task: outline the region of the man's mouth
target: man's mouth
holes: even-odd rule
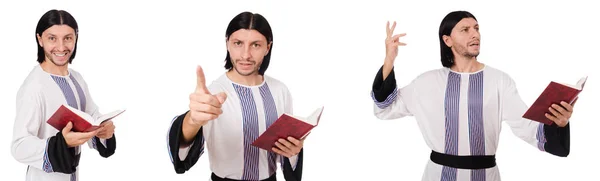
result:
[[[54,53],[55,56],[62,57],[66,55],[68,53],[64,52],[62,53]]]

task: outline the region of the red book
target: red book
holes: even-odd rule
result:
[[[587,80],[587,76],[580,79],[575,86],[559,83],[552,81],[549,84],[533,104],[529,108],[522,117],[535,121],[543,123],[547,125],[552,125],[553,121],[545,117],[545,113],[552,114],[548,109],[552,104],[556,104],[560,106],[560,102],[564,101],[570,104],[575,100],[583,89],[584,85]]]
[[[255,140],[252,145],[268,151],[272,152],[272,148],[275,147],[275,142],[281,138],[286,139],[290,136],[299,140],[304,139],[312,129],[318,125],[323,110],[323,106],[313,112],[313,114],[307,118],[298,117],[284,113]]]
[[[49,124],[58,130],[62,130],[68,123],[68,122],[72,122],[73,126],[71,130],[77,132],[88,132],[96,130],[102,122],[109,120],[119,115],[126,110],[117,110],[101,116],[97,119],[95,119],[90,115],[84,112],[74,108],[67,105],[61,105],[55,112],[47,121],[48,125]]]

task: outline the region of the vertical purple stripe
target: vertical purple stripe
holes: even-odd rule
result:
[[[458,146],[459,112],[460,90],[460,85],[461,79],[460,75],[452,72],[450,72],[448,76],[448,80],[446,89],[445,100],[445,153],[452,155],[458,155]],[[443,166],[442,170],[441,181],[456,181],[457,177],[457,169],[451,167]]]
[[[468,101],[468,113],[469,135],[470,147],[471,155],[485,155],[485,145],[483,119],[483,71],[469,76]],[[471,181],[485,181],[485,169],[476,169],[471,171]]]
[[[232,83],[240,99],[242,111],[243,122],[244,144],[244,166],[243,171],[242,180],[259,180],[259,149],[251,145],[254,140],[258,138],[259,133],[258,124],[258,116],[257,109],[251,89],[246,87],[239,86]]]
[[[63,93],[64,96],[69,106],[73,107],[74,108],[79,109],[79,105],[78,107],[74,94],[74,93],[71,88],[67,81],[64,77],[52,76],[51,76],[53,79],[58,85]]]
[[[259,87],[260,92],[263,102],[265,114],[266,128],[270,127],[276,120],[278,117],[278,115],[276,107],[275,102],[271,93],[270,90],[269,86],[265,83],[263,86]],[[275,174],[276,168],[276,154],[272,152],[268,152],[268,161],[269,173],[270,175]]]
[[[76,109],[79,109],[74,93],[66,79],[67,78],[56,76],[51,76],[55,82],[60,88],[69,106],[70,106]],[[74,172],[71,176],[71,181],[76,181],[77,179],[75,174]],[[48,166],[49,164],[51,169],[51,165],[48,160],[43,162],[48,162]]]
[[[71,75],[70,74],[70,79],[71,79],[76,89],[80,102],[80,110],[84,112],[86,111],[86,98],[83,90],[80,85],[75,78]]]

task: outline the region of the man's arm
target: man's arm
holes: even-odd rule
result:
[[[282,156],[279,158],[284,161],[282,161],[282,170],[284,177],[286,181],[301,181],[302,177],[303,161],[303,149],[301,149],[301,151],[296,155],[289,158]]]
[[[80,98],[85,101],[85,106],[81,107],[84,111],[90,115],[95,119],[97,119],[102,116],[99,108],[92,97],[89,89],[87,83],[80,74],[77,74],[73,77],[75,85]],[[109,132],[110,138],[103,138],[97,136],[95,136],[87,142],[88,146],[98,151],[99,155],[105,158],[112,156],[116,150],[116,138],[114,134],[114,127],[111,121],[109,130],[104,131],[98,134],[100,135],[104,135],[104,132]],[[101,124],[105,126],[105,123]]]
[[[106,129],[106,130],[99,132],[99,134],[91,139],[87,142],[89,147],[94,149],[98,151],[99,155],[105,158],[107,158],[111,156],[115,153],[116,149],[116,137],[114,133],[114,127],[113,122],[109,120],[111,122],[105,122],[100,125]],[[98,108],[91,98],[92,97],[88,97],[88,104],[87,109],[92,111],[87,112],[90,114],[91,112],[92,117],[98,119],[101,115]],[[113,135],[111,136],[104,136],[107,135]],[[108,139],[105,137],[109,137]]]
[[[414,82],[400,89],[398,89],[395,78],[395,74],[393,68],[385,80],[383,78],[383,66],[378,72],[375,77],[372,88],[371,97],[375,103],[374,110],[374,115],[380,119],[386,120],[400,118],[407,116],[412,116],[412,114],[408,108],[408,104],[410,104],[413,97],[414,87]]]
[[[201,127],[194,133],[188,133],[189,137],[193,135],[192,139],[186,140],[185,141],[183,128],[185,124],[185,117],[188,117],[189,111],[181,115],[175,117],[173,120],[167,136],[167,144],[170,158],[176,172],[176,173],[180,174],[184,173],[192,167],[193,167],[200,157],[204,152],[204,143],[205,141]]]
[[[553,155],[564,157],[568,156],[570,149],[570,129],[568,124],[564,127],[560,127],[555,124],[549,125],[522,118],[522,115],[526,112],[528,108],[519,95],[514,80],[507,76],[503,80],[502,105],[501,103],[502,118],[510,127],[514,135],[533,146],[537,147],[539,150],[544,151]]]
[[[16,111],[16,116],[14,124],[12,145],[11,147],[12,155],[17,161],[38,169],[42,170],[48,173],[57,172],[69,174],[74,173],[79,161],[79,155],[77,155],[74,148],[68,146],[66,141],[61,131],[57,132],[56,135],[49,138],[38,138],[38,132],[44,122],[42,107],[42,95],[33,88],[25,88],[17,94]]]

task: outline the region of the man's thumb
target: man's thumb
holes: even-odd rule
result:
[[[216,95],[216,96],[219,102],[222,104],[224,103],[227,97],[226,93],[222,92],[221,92]]]
[[[72,122],[68,122],[66,126],[64,127],[62,131],[65,132],[70,132],[72,128]]]

